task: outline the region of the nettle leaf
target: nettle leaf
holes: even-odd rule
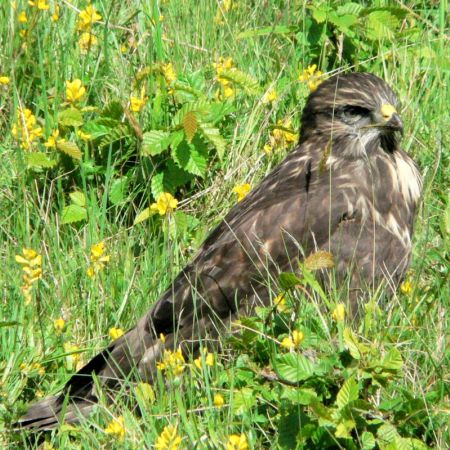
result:
[[[83,192],[79,191],[75,191],[71,193],[70,192],[69,196],[73,204],[83,207],[86,206],[86,198]]]
[[[352,330],[350,328],[346,327],[343,332],[344,341],[351,355],[354,359],[359,360],[361,359],[361,354],[359,348],[358,341]]]
[[[171,137],[169,133],[164,131],[158,130],[153,130],[145,133],[144,132],[142,145],[141,150],[142,154],[146,156],[154,156],[159,154],[166,150],[169,146],[171,142]]]
[[[198,129],[199,125],[195,111],[189,111],[183,118],[182,123],[184,131],[185,131],[187,142],[190,144]]]
[[[175,115],[172,123],[175,127],[179,126],[183,124],[184,117],[189,113],[194,112],[199,122],[203,121],[211,112],[211,104],[207,100],[201,99],[194,102],[185,103]]]
[[[335,13],[331,13],[329,17],[330,22],[338,28],[342,32],[346,34],[355,34],[351,31],[350,27],[354,25],[358,21],[358,17],[352,14],[347,14],[339,15]]]
[[[383,358],[381,362],[381,366],[386,369],[391,370],[397,371],[403,368],[403,362],[402,357],[400,352],[397,348],[393,347],[389,351]]]
[[[234,414],[242,415],[248,411],[255,406],[257,402],[256,399],[256,395],[254,390],[250,388],[245,388],[233,393],[233,402],[232,400],[233,410]]]
[[[395,426],[390,423],[386,422],[377,429],[377,437],[381,442],[383,444],[389,444],[394,443],[396,439],[400,437],[400,436]]]
[[[393,39],[395,35],[395,31],[398,27],[399,23],[399,19],[394,15],[390,12],[386,10],[378,10],[368,14],[367,17],[366,31],[366,35],[369,39],[376,40],[389,39]]]
[[[64,207],[61,216],[61,223],[66,224],[78,222],[87,219],[87,212],[85,208],[81,206],[75,204],[71,204],[71,205]]]
[[[370,432],[366,431],[362,433],[361,438],[361,450],[370,450],[376,447],[376,441],[374,435]]]
[[[122,202],[126,199],[129,180],[126,176],[114,180],[111,185],[109,192],[109,198],[112,204],[116,205]]]
[[[259,84],[253,77],[248,74],[241,71],[235,68],[227,70],[223,70],[220,74],[220,78],[222,78],[232,82],[235,85],[246,91],[249,95],[257,95],[260,90]]]
[[[84,125],[82,130],[90,135],[93,140],[100,138],[110,133],[112,129],[120,125],[120,122],[117,120],[105,117],[102,117],[88,122]]]
[[[70,108],[62,111],[58,116],[58,123],[63,126],[74,127],[79,127],[83,125],[84,121],[82,113],[79,109],[75,108]]]
[[[279,283],[281,288],[285,290],[289,290],[302,283],[302,280],[293,273],[288,272],[284,272],[279,274]]]
[[[361,12],[364,8],[361,4],[357,3],[349,2],[343,5],[339,6],[336,10],[337,14],[341,16],[344,15],[348,14],[356,16],[359,16]]]
[[[58,150],[77,160],[81,160],[82,158],[82,153],[76,143],[68,141],[60,141],[59,143],[58,141],[56,146]]]
[[[170,159],[167,162],[167,166],[164,172],[165,176],[164,180],[170,188],[169,192],[173,192],[179,187],[184,185],[192,179],[193,175],[177,166],[174,161]]]
[[[220,160],[222,160],[224,155],[227,144],[225,139],[221,135],[219,129],[214,127],[209,124],[201,123],[199,127],[204,138],[215,147]]]
[[[321,250],[311,254],[305,259],[304,263],[305,267],[309,270],[317,270],[334,267],[335,264],[333,255],[329,252]]]
[[[26,158],[27,162],[27,166],[33,168],[51,168],[55,166],[57,161],[49,159],[45,153],[41,152],[29,152],[31,153],[27,153]]]
[[[273,363],[273,368],[279,377],[282,379],[292,383],[296,383],[307,379],[314,375],[314,366],[306,357],[300,354],[292,353],[289,353],[277,356]]]
[[[351,377],[345,381],[342,387],[338,393],[336,399],[336,404],[339,409],[342,409],[350,403],[358,399],[359,393],[359,387],[357,381],[353,378],[355,377]]]
[[[205,175],[207,166],[207,150],[204,144],[198,139],[194,139],[192,143],[184,141],[175,149],[172,152],[172,157],[179,166],[189,173],[202,177]]]
[[[100,149],[104,149],[110,147],[114,143],[130,137],[131,137],[130,131],[127,125],[120,122],[115,128],[111,129],[109,133],[103,137],[100,141],[99,146]]]

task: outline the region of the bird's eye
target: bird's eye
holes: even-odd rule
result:
[[[342,110],[343,115],[348,117],[355,116],[366,116],[370,114],[370,111],[366,108],[358,106],[354,106],[348,105],[350,106],[345,106]]]

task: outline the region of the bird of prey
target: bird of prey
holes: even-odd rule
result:
[[[185,355],[198,353],[201,340],[216,339],[220,331],[220,325],[252,310],[255,304],[270,305],[271,298],[266,279],[288,269],[294,260],[302,260],[314,251],[323,250],[334,254],[336,281],[349,284],[349,300],[354,312],[368,287],[386,283],[395,289],[404,277],[410,262],[413,223],[422,188],[421,176],[414,162],[398,145],[404,127],[397,111],[397,97],[387,83],[373,74],[365,73],[336,74],[325,81],[308,97],[301,120],[300,141],[295,149],[243,200],[236,204],[205,241],[190,264],[185,267],[159,299],[132,329],[95,357],[68,381],[61,394],[38,402],[17,422],[22,428],[51,429],[63,421],[74,422],[88,415],[98,400],[96,383],[107,389],[117,388],[123,379],[133,376],[151,382],[165,349],[180,348]]]

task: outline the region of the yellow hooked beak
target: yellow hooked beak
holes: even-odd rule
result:
[[[385,125],[390,128],[403,132],[403,124],[398,114],[396,109],[393,105],[389,104],[383,104],[380,110],[381,115]]]

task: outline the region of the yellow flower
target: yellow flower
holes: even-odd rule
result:
[[[169,425],[164,428],[162,432],[158,437],[155,443],[155,448],[158,450],[177,450],[181,444],[182,439],[177,433],[177,429],[174,425]]]
[[[124,331],[120,328],[112,327],[109,331],[109,335],[112,340],[115,340],[119,338],[124,335]]]
[[[164,343],[165,343],[166,339],[164,334],[162,333],[160,333],[159,337],[161,342]]]
[[[76,133],[80,139],[86,142],[90,140],[91,140],[91,135],[82,131],[81,129],[78,129]]]
[[[300,346],[304,339],[304,333],[300,331],[296,330],[294,330],[292,334],[292,338],[293,342],[296,347]]]
[[[237,201],[239,202],[243,200],[251,190],[251,185],[247,183],[241,185],[237,185],[233,188],[233,192],[238,196]]]
[[[274,304],[279,312],[286,312],[288,308],[286,304],[286,302],[284,294],[280,294],[274,298]]]
[[[58,334],[62,333],[65,327],[65,320],[61,317],[55,320],[54,320],[53,324],[54,328]]]
[[[245,434],[238,435],[234,434],[230,436],[229,437],[226,447],[226,450],[248,450],[248,443]]]
[[[58,139],[59,135],[59,130],[57,129],[56,131],[55,129],[49,137],[46,143],[44,143],[44,146],[48,148],[56,148],[57,144],[63,142],[65,142],[65,139]]]
[[[346,313],[345,306],[343,303],[338,303],[340,304],[337,304],[335,309],[333,310],[332,315],[333,320],[334,320],[337,322],[344,322]]]
[[[27,31],[26,29],[23,29],[19,30],[19,33],[20,37],[25,38],[27,35]],[[26,43],[25,43],[22,45],[25,46],[26,49]]]
[[[130,107],[131,111],[138,113],[140,112],[145,105],[148,99],[149,98],[145,96],[145,87],[142,87],[140,97],[131,96],[130,99]]]
[[[39,138],[43,136],[43,131],[41,127],[36,127],[37,120],[35,116],[30,109],[26,108],[22,109],[18,107],[16,114],[17,118],[15,123],[13,125],[11,132],[16,139],[21,142],[21,147],[26,150],[31,150],[33,143]]]
[[[182,374],[185,368],[185,361],[184,357],[180,348],[176,351],[164,350],[163,358],[162,361],[158,362],[157,365],[158,370],[167,372],[176,376],[178,376]]]
[[[175,81],[176,79],[176,74],[173,68],[172,63],[168,63],[164,65],[162,65],[162,71],[167,84],[169,85]]]
[[[112,435],[112,437],[116,438],[120,441],[124,440],[126,430],[125,428],[123,416],[119,416],[116,420],[115,417],[108,425],[104,430],[106,434],[108,434]]]
[[[51,19],[53,22],[57,22],[59,20],[60,16],[59,17],[60,12],[60,8],[59,5],[55,5],[55,7],[51,17]]]
[[[151,210],[159,213],[161,216],[169,213],[176,209],[178,205],[178,200],[169,193],[165,192],[158,197],[157,202],[152,204],[150,207]]]
[[[98,38],[93,34],[89,32],[83,32],[80,37],[78,42],[80,50],[82,54],[85,54],[93,47],[98,44]]]
[[[6,85],[10,83],[10,78],[6,76],[0,76],[0,84],[5,85]]]
[[[77,29],[81,31],[90,30],[93,24],[101,20],[102,17],[91,4],[83,10],[79,12],[78,20]]]
[[[265,104],[272,103],[278,99],[278,97],[277,93],[275,89],[271,88],[270,90],[266,92],[262,99],[262,102]]]
[[[25,11],[21,11],[18,16],[18,22],[21,23],[27,23],[28,21],[28,19]]]
[[[288,349],[292,349],[294,346],[294,344],[291,338],[292,337],[286,337],[281,341],[280,345],[285,348]]]
[[[234,93],[236,92],[234,88],[229,84],[223,86],[223,94],[224,98],[229,98],[236,94]]]
[[[21,291],[25,298],[25,302],[28,306],[32,299],[31,295],[32,285],[42,277],[42,256],[32,249],[24,248],[22,251],[22,255],[16,255],[15,258],[16,262],[22,266],[23,276],[23,284],[21,287]]]
[[[296,143],[298,139],[298,135],[292,131],[292,123],[291,119],[285,119],[281,120],[278,120],[276,125],[271,132],[269,138],[270,146],[274,149],[281,150],[285,149],[294,143]]]
[[[210,367],[213,367],[215,362],[213,353],[207,353],[207,349],[203,349],[203,352],[205,360],[205,364]],[[202,368],[202,355],[194,360],[194,363],[197,368],[200,369]]]
[[[410,280],[411,279],[407,279],[401,284],[400,288],[401,292],[407,295],[411,294],[412,290],[413,290],[413,286]]]
[[[323,71],[317,70],[317,66],[318,65],[314,64],[309,66],[301,73],[299,77],[299,81],[306,83],[311,92],[314,92],[323,80]]]
[[[95,274],[101,271],[110,260],[110,255],[105,255],[105,244],[103,241],[98,243],[91,246],[91,251],[90,260],[91,264],[87,271],[87,275],[92,279],[95,275]]]
[[[223,406],[225,402],[224,397],[220,394],[215,394],[214,397],[213,401],[215,406],[219,408]]]
[[[66,81],[66,94],[67,100],[71,103],[76,103],[82,100],[86,93],[86,89],[82,84],[82,83],[80,79],[76,79],[72,81]]]
[[[33,1],[29,0],[28,3],[31,6],[36,6],[38,9],[43,10],[48,10],[50,7],[46,0],[41,0]]]

